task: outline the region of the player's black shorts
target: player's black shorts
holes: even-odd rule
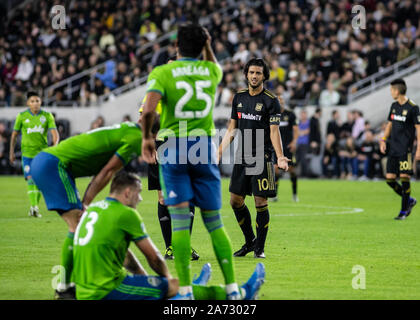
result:
[[[232,193],[243,196],[252,195],[267,198],[272,197],[276,197],[277,194],[276,189],[275,176],[273,163],[270,161],[264,161],[264,168],[263,172],[259,175],[246,175],[246,166],[241,164],[235,164],[233,170],[230,182],[229,191]]]
[[[389,156],[388,155],[386,168],[388,173],[396,174],[397,175],[403,173],[401,174],[413,175],[412,162],[412,154],[410,153],[405,154],[407,155],[401,156]]]
[[[295,153],[293,153],[286,147],[283,151],[284,156],[291,160],[292,161],[287,164],[290,166],[295,166],[297,165]],[[277,157],[274,151],[273,153],[272,160],[274,165],[277,164]]]
[[[148,190],[161,190],[161,188],[159,176],[159,164],[149,164],[148,167]],[[156,149],[164,142],[162,141],[156,141]]]

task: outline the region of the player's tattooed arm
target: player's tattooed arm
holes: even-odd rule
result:
[[[147,260],[149,265],[152,269],[154,271],[159,275],[167,278],[172,280],[172,277],[166,264],[164,259],[161,254],[152,241],[148,238],[144,238],[134,243],[145,256]]]
[[[124,262],[124,266],[127,270],[133,274],[143,275],[147,275],[146,271],[141,264],[134,254],[133,254],[131,250],[128,249],[127,252]]]

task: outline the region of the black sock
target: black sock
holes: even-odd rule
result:
[[[266,238],[268,230],[269,220],[270,219],[269,214],[268,205],[264,205],[266,206],[256,207],[257,214],[256,217],[256,227],[257,237],[256,246],[256,250],[263,250],[265,245]]]
[[[251,220],[251,216],[249,210],[246,205],[245,203],[242,207],[238,208],[232,208],[235,214],[236,218],[243,233],[247,244],[251,243],[255,238],[255,236],[252,227]]]
[[[190,208],[191,219],[190,228],[190,234],[192,233],[192,229],[195,215],[195,206],[191,205],[190,205],[189,209]]]
[[[297,193],[297,176],[295,174],[291,174],[290,178],[292,185],[293,196],[294,195],[298,194]]]
[[[407,212],[408,210],[410,195],[411,190],[410,183],[410,179],[408,178],[401,178],[402,190],[402,200],[401,211]]]
[[[163,205],[158,202],[158,216],[162,234],[165,244],[166,248],[167,248],[172,245],[171,244],[171,238],[172,234],[171,221],[170,215],[167,206]]]
[[[402,186],[394,179],[386,179],[386,182],[398,195],[402,196]]]

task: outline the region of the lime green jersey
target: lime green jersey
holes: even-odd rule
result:
[[[123,268],[123,264],[129,245],[131,241],[138,241],[148,237],[144,224],[140,215],[136,210],[124,205],[115,199],[111,198],[107,198],[104,200],[91,204],[82,216],[75,233],[73,258],[74,258],[72,275],[76,286],[77,299],[85,299],[94,300],[104,298],[109,292],[118,287],[127,274],[127,271]]]
[[[53,115],[49,112],[41,110],[35,115],[28,109],[18,114],[16,118],[14,126],[14,131],[21,132],[22,137],[21,142],[21,146],[22,156],[32,158],[36,156],[40,151],[48,146],[48,130],[57,128],[55,122]]]
[[[98,128],[67,139],[61,142],[56,146],[50,147],[44,150],[44,151],[57,157],[72,174],[74,178],[95,175],[105,166],[114,154],[120,158],[124,165],[128,164],[133,158],[141,154],[142,133],[140,128],[136,123],[130,122],[122,123],[111,126]]]
[[[158,137],[167,136],[185,137],[190,136],[210,136],[214,135],[213,109],[214,105],[214,99],[218,83],[221,81],[223,74],[221,67],[213,62],[188,58],[184,58],[165,65],[159,66],[153,69],[148,78],[147,88],[147,92],[157,91],[161,94],[162,111],[160,118],[161,130]]]

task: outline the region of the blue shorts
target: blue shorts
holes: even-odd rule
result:
[[[29,175],[30,177],[31,175],[31,165],[33,158],[30,158],[22,156],[22,168],[24,176],[24,177],[27,181]]]
[[[167,205],[175,205],[187,201],[196,206],[202,209],[209,210],[219,210],[221,207],[221,181],[220,172],[216,162],[216,151],[215,146],[212,142],[211,137],[197,137],[198,143],[196,140],[190,141],[186,138],[170,138],[162,144],[158,150],[158,156],[160,164],[160,181],[165,203]]]
[[[74,209],[82,210],[82,204],[80,200],[79,194],[76,188],[75,182],[72,176],[58,158],[46,152],[40,152],[32,161],[31,171],[33,180],[42,193],[46,203],[48,210],[54,210],[61,214]]]
[[[120,285],[103,298],[103,300],[159,300],[163,299],[167,296],[168,288],[168,282],[167,278],[156,276],[134,275],[127,275],[124,279]]]

